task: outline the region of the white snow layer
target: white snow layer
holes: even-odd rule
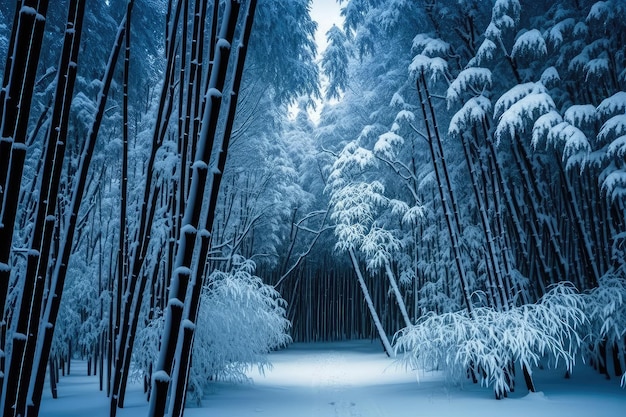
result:
[[[582,364],[575,369],[571,379],[565,379],[563,368],[556,371],[537,370],[532,373],[539,392],[530,394],[525,390],[521,371],[517,373],[517,390],[504,400],[496,401],[490,389],[473,384],[469,381],[461,386],[446,382],[440,374],[435,372],[420,372],[418,384],[415,372],[399,368],[383,354],[379,342],[354,341],[334,343],[295,344],[284,350],[272,353],[269,357],[274,366],[262,376],[256,371],[250,373],[251,383],[240,385],[215,383],[203,400],[201,407],[191,403],[184,414],[188,417],[256,417],[261,416],[284,417],[376,416],[411,417],[423,416],[452,417],[501,417],[554,416],[585,417],[600,414],[610,416],[622,415],[626,405],[626,392],[620,387],[619,378],[609,380]],[[71,376],[62,377],[58,386],[60,398],[53,400],[46,386],[40,417],[106,417],[109,413],[109,401],[104,392],[98,392],[98,376],[86,376],[86,363],[73,363]],[[118,417],[146,416],[148,407],[143,395],[140,382],[130,386],[124,409],[118,410]]]
[[[547,53],[547,47],[544,39],[540,31],[536,29],[532,29],[521,34],[517,39],[512,49],[512,57],[527,56],[537,58],[544,57]]]

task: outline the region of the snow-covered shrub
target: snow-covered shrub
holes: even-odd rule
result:
[[[133,362],[134,366],[131,369],[131,378],[136,381],[140,381],[144,376],[149,375],[152,364],[156,361],[159,356],[160,342],[161,335],[163,334],[164,320],[164,315],[157,311],[156,318],[149,321],[146,326],[140,329],[137,333],[135,344],[133,351]]]
[[[441,314],[428,314],[420,318],[415,325],[401,330],[396,336],[394,342],[396,352],[404,353],[400,360],[408,368],[416,370],[441,370],[454,380],[461,381],[471,370],[483,385],[492,386],[499,396],[511,390],[509,369],[514,362],[524,366],[529,370],[539,365],[540,360],[548,358],[554,367],[562,361],[571,370],[581,341],[577,331],[587,322],[582,306],[583,298],[570,284],[562,283],[553,287],[539,302],[501,311],[486,307],[475,308],[470,316],[466,310]]]
[[[203,390],[209,381],[224,380],[241,382],[247,380],[245,372],[255,366],[262,372],[271,365],[266,357],[270,351],[284,346],[292,341],[288,333],[290,324],[285,315],[286,303],[272,286],[264,284],[260,278],[253,275],[256,267],[253,261],[237,257],[230,272],[214,271],[209,278],[209,282],[203,289],[200,308],[195,333],[192,367],[189,382],[188,399],[199,402],[203,395]],[[159,313],[158,318],[152,319],[146,327],[138,332],[134,357],[134,364],[146,372],[150,363],[155,362],[159,354],[159,342],[163,327],[163,315]]]
[[[598,286],[586,293],[585,311],[589,319],[589,335],[590,339],[588,344],[589,350],[588,354],[597,361],[600,357],[600,351],[602,343],[610,347],[622,345],[626,334],[626,271],[622,267],[619,271],[607,273],[599,281]]]
[[[291,340],[288,331],[290,324],[285,317],[286,303],[272,286],[264,284],[260,278],[254,275],[255,265],[253,261],[238,258],[231,272],[216,271],[211,274],[208,285],[204,288],[195,336],[193,366],[190,382],[194,388],[190,395],[200,399],[202,387],[210,380],[245,380],[245,371],[254,366],[258,367],[261,372],[270,365],[266,356],[271,350],[287,345]]]

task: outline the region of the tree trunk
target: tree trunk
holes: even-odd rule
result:
[[[369,292],[363,276],[360,269],[357,258],[352,247],[349,250],[349,256],[359,283],[368,308],[382,344],[385,352],[390,357],[395,357],[395,353],[391,345],[377,313],[371,296]]]
[[[110,408],[111,417],[115,417],[122,383],[122,378],[126,379],[128,375],[122,373],[125,368],[124,362],[132,355],[133,344],[128,344],[129,332],[133,325],[138,319],[141,305],[142,295],[136,291],[138,284],[140,288],[145,286],[145,274],[141,274],[150,241],[150,231],[156,211],[156,205],[158,194],[158,187],[153,186],[153,173],[157,152],[165,137],[172,109],[174,73],[175,67],[176,29],[180,20],[181,8],[181,3],[177,2],[172,20],[168,20],[168,32],[171,36],[167,40],[167,48],[166,53],[167,61],[165,75],[158,106],[153,133],[151,151],[145,173],[146,179],[141,207],[139,212],[138,233],[135,247],[129,259],[128,274],[128,284],[123,296],[124,307],[120,314],[120,331],[116,341]],[[131,1],[128,8],[132,8]]]
[[[228,149],[228,126],[231,122],[227,119],[224,135],[219,145],[219,156],[211,185],[207,186],[208,165],[211,157],[214,143],[217,139],[217,130],[227,72],[230,50],[233,41],[236,24],[241,18],[246,20],[242,44],[234,72],[234,82],[229,113],[235,110],[238,89],[245,56],[245,48],[251,29],[256,2],[252,0],[248,12],[240,14],[240,3],[235,1],[227,3],[223,13],[221,33],[218,41],[214,62],[210,75],[207,106],[204,111],[202,127],[196,147],[195,160],[187,204],[185,209],[170,292],[170,303],[181,303],[186,299],[186,295],[190,290],[191,304],[188,315],[195,320],[201,287],[201,275],[204,269],[206,256],[202,256],[205,246],[207,251],[210,241],[210,231],[213,223],[215,212],[214,208]],[[182,348],[176,348],[180,326],[180,318],[173,326],[166,326],[163,336],[160,356],[157,365],[157,375],[164,372],[169,378],[173,363],[168,357],[167,352],[176,351],[178,355],[189,355],[191,352],[182,352]],[[188,370],[180,366],[182,360],[177,359],[178,372],[171,380],[173,395],[184,395],[187,381]],[[200,229],[200,218],[204,193],[207,188],[211,190],[209,205],[206,216],[205,228]],[[150,411],[151,416],[164,414],[164,410],[158,409],[152,396]],[[200,254],[193,265],[193,254],[197,244],[200,244]],[[181,400],[175,397],[171,406]],[[189,281],[193,277],[192,285],[188,289]],[[181,389],[177,389],[178,384],[183,384]],[[172,327],[177,328],[174,333]]]
[[[465,135],[469,134],[462,134],[461,140],[463,146],[465,159],[467,164],[471,183],[485,239],[486,249],[485,251],[487,271],[491,285],[492,298],[495,300],[494,308],[499,311],[508,309],[508,303],[503,283],[506,278],[502,276],[501,265],[500,259],[497,252],[495,240],[488,214],[485,202],[481,196],[481,192],[476,166],[471,155],[471,150],[470,139]]]
[[[34,86],[44,32],[48,4],[48,0],[25,0],[16,4],[16,12],[7,62],[11,67],[5,69],[0,107],[0,208],[0,282],[0,315],[4,316],[5,307],[11,274],[11,250],[26,150],[25,144]],[[16,392],[10,392],[8,396],[2,395],[4,403],[0,403],[0,410],[11,411],[12,402]],[[5,369],[0,367],[0,386],[4,386]],[[0,356],[4,356],[5,338],[0,339]],[[12,380],[9,389],[17,390]],[[3,316],[3,326],[10,322]],[[4,365],[3,359],[0,365]],[[8,417],[10,413],[4,413]]]
[[[103,118],[109,90],[112,82],[114,70],[121,48],[125,31],[125,18],[118,28],[115,42],[104,73],[96,107],[96,113],[80,158],[78,170],[76,176],[76,183],[72,191],[71,203],[68,209],[68,218],[62,238],[58,256],[51,275],[51,294],[47,300],[42,321],[45,325],[40,329],[37,345],[37,353],[34,357],[38,359],[38,364],[34,368],[37,372],[33,389],[33,404],[28,411],[29,416],[36,417],[38,413],[45,374],[45,368],[50,352],[54,328],[59,310],[62,297],[64,284],[72,248],[72,244],[76,228],[78,212],[82,202],[87,181],[89,166],[93,155],[97,137]]]
[[[70,2],[64,42],[57,77],[55,96],[50,127],[45,141],[41,185],[38,195],[37,210],[28,259],[16,331],[28,335],[24,350],[14,349],[11,354],[22,358],[20,369],[9,369],[7,373],[8,384],[18,383],[17,398],[6,398],[16,403],[15,412],[19,415],[25,411],[30,384],[34,361],[25,359],[35,357],[36,346],[42,305],[45,293],[45,284],[55,225],[58,193],[62,171],[69,119],[69,114],[76,76],[76,69],[85,5],[84,0],[76,0]],[[44,371],[48,361],[43,361],[41,365]],[[12,387],[6,389],[12,391]]]
[[[426,127],[430,153],[437,182],[441,201],[452,248],[455,263],[460,281],[463,299],[469,314],[473,316],[470,292],[468,281],[464,267],[462,264],[463,254],[461,250],[460,235],[460,231],[461,225],[453,195],[453,192],[446,163],[443,154],[443,149],[439,135],[435,114],[432,105],[424,73],[422,72],[418,78],[416,83],[424,121]]]
[[[397,301],[405,326],[408,327],[412,324],[407,311],[405,302],[398,285],[397,280],[393,271],[390,266],[388,261],[385,261],[385,271]]]

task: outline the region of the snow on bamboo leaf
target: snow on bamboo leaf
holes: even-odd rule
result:
[[[538,83],[530,83],[515,86],[501,97],[496,103],[494,112],[494,116],[500,115],[495,134],[498,141],[507,135],[514,139],[516,133],[523,133],[529,125],[529,124],[542,115],[555,108],[555,103],[542,84]]]
[[[611,137],[616,136],[620,136],[626,134],[626,114],[619,114],[612,117],[604,123],[598,134],[598,139],[602,141],[608,141]]]
[[[512,56],[515,57],[525,56],[536,59],[544,57],[547,53],[547,47],[544,39],[540,31],[536,29],[532,29],[525,32],[518,37],[512,49]]]
[[[399,135],[392,132],[388,132],[380,135],[378,140],[374,146],[373,152],[377,155],[380,155],[385,158],[390,159],[395,157],[398,151],[398,148],[404,144],[404,139]]]
[[[367,268],[370,270],[375,270],[383,266],[392,259],[394,253],[400,251],[401,247],[400,241],[389,231],[379,227],[372,227],[364,238],[360,247],[360,249],[365,255],[367,259]]]
[[[599,1],[593,4],[588,14],[586,19],[588,22],[594,20],[601,20],[605,19],[610,16],[615,12],[613,1]]]
[[[567,18],[555,24],[546,34],[546,40],[552,43],[554,47],[559,47],[563,42],[564,38],[564,34],[571,33],[572,30],[576,22],[574,18]]]
[[[413,59],[409,67],[409,73],[412,78],[416,78],[422,72],[429,76],[432,81],[442,78],[446,79],[446,76],[448,72],[448,66],[447,61],[439,57],[432,57],[432,58],[422,54],[418,54]]]
[[[535,148],[539,145],[540,141],[546,138],[551,129],[555,126],[563,122],[562,116],[555,110],[552,110],[547,113],[539,117],[535,122],[533,127],[531,144]]]
[[[506,368],[512,361],[534,368],[545,358],[554,367],[562,360],[570,370],[583,339],[578,334],[588,321],[583,309],[584,299],[569,283],[560,283],[554,287],[537,303],[500,311],[485,307],[474,308],[474,318],[470,318],[466,311],[461,311],[441,314],[429,313],[421,317],[414,326],[407,327],[394,336],[394,349],[401,354],[399,361],[409,368],[415,370],[442,370],[454,379],[463,380],[468,369],[472,369],[485,385],[493,386],[496,391],[502,393],[510,391]]]
[[[626,92],[620,91],[605,99],[598,105],[597,110],[598,113],[604,116],[613,116],[619,112],[626,112]]]
[[[326,96],[329,100],[334,98],[339,99],[348,84],[348,64],[351,53],[347,45],[348,42],[345,33],[338,27],[333,25],[326,34],[328,42],[328,46],[324,52],[321,64],[324,73],[328,76],[329,82],[326,93]]]
[[[626,197],[626,173],[623,169],[613,170],[615,171],[610,172],[602,182],[602,188],[605,193],[610,197],[611,201],[615,201]]]
[[[345,177],[349,178],[360,173],[362,170],[377,163],[372,152],[371,151],[361,147],[355,142],[351,142],[344,147],[337,159],[333,164],[331,172],[328,179],[327,191],[333,188],[340,187],[345,181]]]
[[[496,44],[490,39],[486,38],[482,42],[475,55],[468,63],[469,66],[480,66],[485,64],[494,58],[494,54],[497,48]]]
[[[460,110],[455,113],[450,122],[448,131],[450,135],[457,136],[470,127],[481,123],[486,120],[491,112],[491,101],[486,97],[480,94],[480,96],[472,98],[466,102]]]
[[[578,55],[572,58],[568,66],[568,71],[581,72],[588,75],[589,70],[598,65],[602,65],[600,63],[592,64],[588,66],[591,60],[602,57],[600,55],[606,54],[606,50],[610,50],[610,45],[608,39],[602,38],[594,41],[585,46]]]
[[[621,343],[626,332],[626,271],[623,266],[617,271],[607,274],[600,279],[597,287],[590,291],[586,296],[585,311],[589,319],[591,338],[592,343],[590,348],[591,350],[590,354],[597,354],[600,344],[603,340],[610,345],[614,343]]]
[[[560,77],[558,72],[556,68],[551,66],[544,70],[540,78],[541,83],[548,88],[550,88],[555,85],[559,80],[560,82]]]
[[[587,62],[583,67],[584,72],[586,81],[590,81],[590,79],[598,80],[605,76],[610,76],[610,63],[608,58],[605,53],[602,57],[592,59]]]
[[[436,39],[431,37],[423,33],[419,33],[413,40],[412,45],[412,49],[414,52],[422,54],[431,57],[439,56],[447,54],[451,48],[450,44],[440,39]]]
[[[626,157],[626,135],[622,135],[613,140],[607,149],[607,156],[613,158],[622,158]]]
[[[505,16],[508,16],[518,21],[521,10],[521,6],[519,0],[497,0],[494,5],[492,11],[494,20],[500,19]]]
[[[528,95],[536,91],[537,86],[536,83],[531,82],[527,83],[521,84],[516,85],[510,89],[497,100],[494,107],[494,117],[498,117],[512,106],[516,102]]]
[[[379,207],[387,203],[387,199],[383,196],[384,189],[383,185],[378,181],[374,181],[370,183],[360,182],[347,184],[344,186],[332,190],[329,204],[332,209],[331,218],[336,224],[335,233],[338,239],[336,245],[336,249],[341,251],[360,246],[374,221]]]
[[[446,98],[449,106],[455,102],[463,99],[463,94],[469,91],[474,95],[479,95],[486,89],[490,88],[492,84],[492,74],[490,70],[486,68],[472,67],[461,71],[455,79],[450,85],[447,91]]]
[[[586,105],[573,105],[568,108],[565,112],[564,116],[564,120],[573,125],[577,127],[582,129],[586,126],[594,124],[597,120],[597,116],[596,107],[592,105],[588,104]]]
[[[558,148],[563,148],[563,156],[564,160],[568,160],[567,167],[569,168],[571,164],[569,158],[581,152],[585,154],[591,152],[591,145],[587,137],[580,129],[565,121],[556,125],[550,129],[547,138],[547,143]]]

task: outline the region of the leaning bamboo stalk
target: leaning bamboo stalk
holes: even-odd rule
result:
[[[140,212],[138,227],[137,244],[128,261],[128,283],[123,296],[124,303],[121,315],[121,327],[116,341],[115,360],[112,383],[112,392],[110,406],[110,416],[115,416],[116,410],[119,405],[120,388],[123,379],[128,378],[128,372],[123,373],[129,366],[133,345],[128,343],[130,332],[134,322],[138,320],[139,311],[143,295],[137,291],[138,287],[146,286],[143,282],[147,277],[142,272],[150,241],[150,231],[156,210],[155,206],[158,195],[158,187],[153,185],[154,179],[153,170],[156,159],[157,152],[165,137],[172,109],[173,84],[175,68],[176,29],[181,16],[181,4],[179,0],[174,7],[172,20],[168,22],[168,32],[171,38],[167,41],[168,48],[166,52],[167,62],[166,69],[153,130],[151,151],[146,169],[146,180]],[[134,304],[139,303],[139,308]]]
[[[96,114],[88,132],[87,139],[81,154],[75,183],[72,192],[65,229],[62,235],[62,241],[59,248],[59,255],[53,268],[51,279],[51,294],[47,300],[42,321],[43,325],[39,332],[36,358],[39,364],[36,384],[33,391],[33,398],[41,398],[45,373],[45,364],[49,357],[53,334],[60,306],[68,266],[72,250],[72,244],[76,229],[78,214],[86,188],[89,168],[94,152],[96,141],[103,119],[108,95],[112,82],[115,68],[123,43],[123,38],[125,34],[125,16],[118,28],[115,41],[105,71],[96,106]],[[40,401],[32,403],[33,410],[29,409],[29,415],[37,415]],[[130,0],[130,4],[135,0]]]
[[[166,313],[166,326],[163,333],[160,352],[153,376],[153,392],[157,389],[168,391],[170,385],[177,382],[171,380],[175,354],[178,349],[178,335],[182,322],[182,316],[173,316],[173,307],[183,306],[192,272],[194,254],[198,237],[208,238],[210,231],[205,229],[199,230],[210,160],[217,129],[227,72],[228,60],[238,18],[240,3],[233,0],[227,2],[222,17],[222,29],[218,40],[213,69],[210,74],[209,88],[207,92],[207,103],[204,111],[201,129],[196,148],[196,159],[192,167],[192,177],[189,193],[181,226],[181,230],[170,288],[170,297]],[[156,404],[156,396],[152,396],[150,403],[149,416],[161,416],[165,414],[164,403]]]
[[[42,304],[45,296],[45,279],[50,258],[56,219],[56,211],[67,137],[70,111],[77,71],[78,56],[85,6],[84,0],[77,0],[70,2],[63,49],[57,74],[56,86],[51,123],[44,146],[43,169],[36,213],[31,243],[31,250],[28,255],[24,287],[20,308],[17,329],[18,333],[25,330],[27,336],[24,350],[15,350],[11,353],[22,357],[21,368],[9,370],[8,381],[13,381],[11,374],[16,371],[21,375],[16,399],[16,414],[22,412],[27,403],[29,390],[32,390],[32,379],[35,375],[34,361],[26,360],[35,356]],[[44,369],[47,361],[43,361],[41,365]]]
[[[443,206],[444,216],[452,247],[454,259],[461,286],[462,295],[469,314],[473,314],[468,281],[465,269],[462,263],[463,255],[461,251],[460,232],[460,221],[455,205],[449,175],[442,152],[443,150],[439,136],[438,128],[435,122],[435,113],[432,107],[424,73],[422,72],[416,81],[424,122],[427,132],[429,148],[436,178],[438,186],[439,195]]]
[[[46,20],[48,1],[25,0],[16,4],[16,11],[9,49],[11,56],[7,61],[12,66],[5,69],[0,108],[0,275],[0,313],[3,317],[0,328],[0,334],[4,334],[8,323],[4,314],[11,273],[11,252],[16,216],[26,152],[26,137],[33,93]],[[0,387],[4,385],[4,359],[0,359]],[[0,339],[0,356],[4,356],[5,338]],[[4,404],[0,403],[0,410],[4,410]]]

